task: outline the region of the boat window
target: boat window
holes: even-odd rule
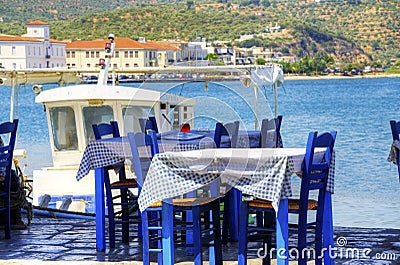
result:
[[[83,110],[83,114],[84,124],[85,134],[86,144],[88,144],[89,140],[93,140],[95,139],[93,134],[92,125],[93,124],[108,123],[113,120],[115,120],[114,117],[113,110],[111,106],[104,105],[102,106],[94,106],[84,107]]]
[[[57,151],[68,150],[78,150],[78,144],[76,124],[75,116],[74,111],[71,107],[55,107],[50,109],[50,114],[51,124],[53,136],[54,146]]]
[[[124,135],[127,135],[128,132],[141,132],[141,130],[139,122],[139,118],[146,118],[150,116],[154,116],[154,112],[152,108],[148,106],[126,106],[122,108],[123,114],[124,131]]]

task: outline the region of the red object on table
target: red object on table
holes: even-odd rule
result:
[[[187,123],[186,123],[181,126],[181,130],[179,131],[183,132],[188,133],[190,132],[190,125]]]

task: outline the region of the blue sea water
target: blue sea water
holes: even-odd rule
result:
[[[354,79],[350,79],[285,81],[284,88],[278,88],[279,114],[283,116],[281,131],[285,147],[305,147],[307,136],[310,131],[337,131],[336,154],[335,193],[333,196],[334,226],[377,227],[400,228],[400,184],[396,167],[386,161],[392,141],[389,122],[391,119],[400,120],[400,78],[370,78]],[[231,84],[216,85],[211,83],[207,87],[202,83],[192,83],[174,86],[170,84],[148,84],[142,86],[146,88],[166,91],[188,97],[198,98],[195,121],[196,127],[213,128],[215,120],[224,121],[239,119],[250,129],[254,127],[253,102],[253,89],[241,87],[230,88]],[[30,174],[33,169],[51,165],[51,157],[46,119],[43,106],[34,103],[34,96],[30,86],[20,86],[16,114],[20,120],[18,146],[27,150],[28,157],[21,162],[27,164],[26,172]],[[9,105],[10,91],[9,87],[0,87],[2,98],[0,120],[9,120]],[[261,118],[272,114],[269,106],[262,97],[258,102],[258,114]],[[267,96],[268,101],[273,108],[273,98],[272,87],[261,88]],[[46,90],[56,85],[44,85]]]

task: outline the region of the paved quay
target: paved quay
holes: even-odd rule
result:
[[[24,264],[28,265],[43,264],[102,264],[121,264],[132,265],[141,264],[141,243],[132,235],[130,244],[122,244],[117,241],[117,247],[113,250],[108,250],[104,253],[96,252],[95,239],[95,221],[79,219],[59,219],[35,216],[30,226],[24,230],[12,230],[12,240],[4,240],[4,233],[0,230],[0,264],[5,265]],[[336,264],[400,264],[400,229],[361,228],[335,227]],[[224,265],[237,264],[237,243],[229,243],[224,249]],[[177,264],[193,264],[190,256],[177,255]],[[249,258],[249,265],[262,264],[253,251]],[[291,238],[292,243],[296,238]],[[364,252],[366,257],[361,257]],[[297,262],[290,262],[291,265]]]

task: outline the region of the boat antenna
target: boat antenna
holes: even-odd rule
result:
[[[111,58],[113,54],[115,46],[114,38],[115,40],[115,38],[113,33],[109,33],[108,38],[109,42],[106,43],[105,48],[105,59],[101,58],[99,61],[100,68],[100,72],[98,80],[97,85],[106,85],[107,83],[108,76],[108,72],[110,65]]]

